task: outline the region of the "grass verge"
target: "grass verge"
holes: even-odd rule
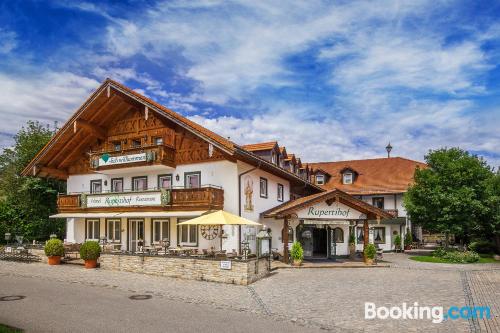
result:
[[[409,259],[420,262],[442,263],[452,264],[456,264],[455,262],[451,262],[445,259],[437,257],[429,256],[413,256],[409,258]],[[479,261],[474,263],[500,263],[500,262],[495,260],[492,256],[486,255],[481,255],[481,257]]]
[[[0,333],[18,333],[23,332],[23,330],[15,328],[2,324],[0,324]]]

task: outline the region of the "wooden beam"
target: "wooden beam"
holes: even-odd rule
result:
[[[42,173],[46,173],[48,177],[52,176],[54,178],[63,179],[67,179],[68,175],[67,171],[64,169],[58,169],[46,167],[41,167],[39,172]]]
[[[366,263],[367,258],[365,252],[366,249],[369,243],[369,228],[368,219],[365,219],[363,222],[363,233],[364,237],[363,242],[363,254],[364,260]]]
[[[289,263],[288,256],[289,251],[288,248],[288,241],[289,243],[288,234],[289,225],[288,220],[288,216],[285,216],[284,218],[283,229],[283,233],[282,237],[283,243],[283,262],[287,264]]]
[[[147,122],[148,118],[149,110],[147,106],[145,106],[145,111],[144,109],[145,115],[145,119]]]
[[[65,167],[67,162],[72,162],[74,157],[75,156],[79,154],[80,156],[82,153],[80,150],[82,147],[83,146],[89,143],[88,138],[89,140],[89,136],[86,137],[84,137],[74,149],[72,149],[70,153],[59,163],[58,168]]]
[[[81,128],[85,130],[100,139],[105,140],[107,136],[106,135],[106,131],[102,128],[96,125],[91,123],[84,120],[79,119],[74,121],[74,134],[78,130],[76,129]]]

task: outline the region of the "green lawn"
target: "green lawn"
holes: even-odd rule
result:
[[[442,258],[430,256],[413,256],[408,259],[421,262],[442,263],[448,263],[455,264],[455,262],[451,262],[446,260]],[[481,255],[480,261],[476,262],[477,263],[500,263],[500,262],[495,260],[492,256],[485,255]]]
[[[23,332],[22,330],[8,326],[1,324],[0,325],[0,333],[14,333]]]

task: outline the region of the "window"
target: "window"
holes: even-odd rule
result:
[[[358,245],[359,244],[364,242],[364,231],[363,227],[357,227],[356,229],[357,237],[356,235],[357,241]]]
[[[284,186],[281,184],[277,184],[277,200],[281,202],[284,200]]]
[[[377,244],[384,244],[385,242],[385,228],[383,227],[374,227],[373,230],[373,235],[374,243]]]
[[[109,219],[107,222],[106,236],[109,241],[116,242],[120,242],[121,238],[121,220],[119,219],[112,219],[114,220]]]
[[[324,185],[324,176],[323,174],[319,174],[317,175],[316,176],[316,184],[320,185]]]
[[[181,245],[192,246],[197,246],[198,234],[198,226],[196,225],[180,225],[179,228],[179,235],[180,243]],[[186,220],[187,219],[179,219],[178,221],[179,223]]]
[[[262,178],[261,176],[260,181],[260,197],[265,198],[269,197],[268,196],[268,182],[266,178]]]
[[[90,192],[93,193],[102,193],[102,180],[91,180],[90,183]]]
[[[344,241],[344,232],[342,228],[338,228],[338,227],[332,230],[333,241],[336,243],[343,243]]]
[[[171,189],[172,187],[172,175],[170,174],[166,175],[159,175],[158,178],[158,188],[161,189]]]
[[[121,142],[115,142],[114,141],[113,146],[114,151],[121,151]]]
[[[185,187],[188,188],[199,188],[201,185],[201,172],[188,172],[184,174],[185,176]]]
[[[152,221],[152,226],[153,238],[152,236],[153,243],[159,243],[163,240],[166,239],[170,239],[169,230],[169,220],[167,219],[155,219],[153,220]]]
[[[155,145],[163,145],[163,138],[161,137],[156,137],[152,139],[154,140],[153,141]]]
[[[123,192],[123,178],[112,178],[111,181],[111,192]]]
[[[290,225],[288,228],[288,241],[289,243],[293,243],[294,241],[294,236],[293,229]],[[285,236],[284,230],[285,230],[283,227],[282,232],[282,243],[284,240],[284,234]]]
[[[139,139],[136,139],[132,140],[132,146],[133,148],[137,148],[141,147],[141,140]]]
[[[139,177],[133,177],[132,180],[132,190],[135,191],[144,191],[148,189],[147,182],[147,178],[146,176],[143,176]]]
[[[352,184],[353,180],[353,174],[351,172],[347,172],[343,174],[343,184]]]
[[[90,220],[86,220],[86,239],[96,240],[98,241],[100,237],[100,220],[98,219],[88,219]]]
[[[384,197],[374,197],[373,196],[372,201],[373,206],[374,206],[380,209],[384,209]]]

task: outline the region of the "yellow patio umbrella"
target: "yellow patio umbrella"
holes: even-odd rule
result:
[[[222,226],[227,225],[242,225],[259,226],[263,224],[261,224],[244,218],[230,213],[222,210],[202,215],[196,218],[191,219],[187,221],[179,223],[179,225],[219,225],[221,229],[220,235],[221,251],[222,249]]]

